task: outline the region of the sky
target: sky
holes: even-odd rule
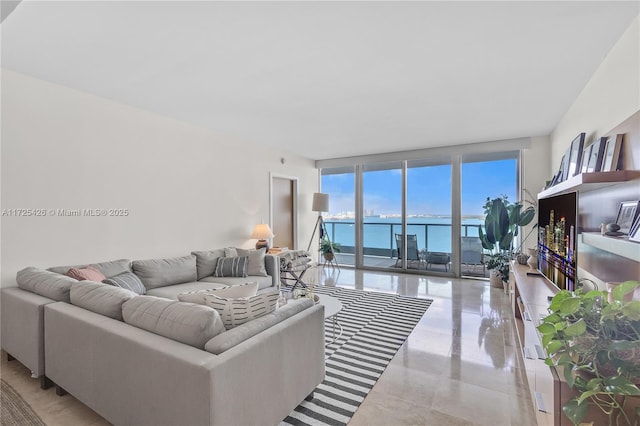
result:
[[[462,215],[482,215],[486,197],[495,198],[504,194],[508,196],[510,201],[515,201],[516,185],[516,159],[503,160],[462,164]],[[409,168],[407,176],[407,214],[412,215],[440,215],[451,216],[451,165],[440,165],[427,167]],[[379,171],[365,171],[363,176],[364,208],[367,213],[387,215],[401,213],[401,169]],[[330,215],[354,211],[354,173],[336,175],[322,175],[322,192],[330,193]]]

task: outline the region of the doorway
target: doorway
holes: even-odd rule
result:
[[[298,179],[294,177],[271,175],[270,190],[271,198],[270,202],[271,210],[271,225],[274,235],[272,246],[293,249],[297,249],[297,189]]]

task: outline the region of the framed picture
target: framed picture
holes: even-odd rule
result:
[[[602,168],[602,164],[604,156],[604,152],[606,147],[606,143],[607,139],[604,137],[600,137],[591,145],[592,147],[588,164],[588,172],[600,172]]]
[[[567,179],[568,173],[568,164],[569,162],[568,153],[565,153],[562,158],[561,160],[560,169],[558,173],[558,178],[555,183],[559,183]]]
[[[633,241],[640,242],[640,214],[636,216],[634,223],[633,223],[629,232],[629,240]]]
[[[635,221],[638,208],[639,201],[626,201],[621,203],[619,209],[618,214],[616,220],[616,224],[620,226],[619,232],[621,232],[625,234],[629,234],[631,228]]]
[[[592,144],[588,146],[588,147],[584,149],[582,157],[581,173],[585,173],[588,172],[588,163],[589,165],[592,149],[594,144]]]
[[[584,142],[586,134],[581,132],[571,143],[569,150],[569,160],[568,164],[567,173],[565,180],[574,176],[580,172],[581,161],[583,149]]]
[[[622,146],[623,134],[618,134],[614,137],[610,137],[607,142],[603,160],[602,167],[601,171],[605,172],[610,171],[616,171],[619,167],[621,147]]]

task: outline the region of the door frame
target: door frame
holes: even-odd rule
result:
[[[292,236],[294,247],[289,248],[295,251],[298,247],[298,177],[276,173],[270,172],[269,183],[269,225],[273,230],[273,182],[274,178],[283,179],[291,181],[292,183],[293,200],[292,205],[292,221],[293,225]]]

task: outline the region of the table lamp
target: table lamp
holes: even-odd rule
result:
[[[271,230],[268,224],[261,223],[263,224],[257,224],[254,228],[250,238],[258,239],[256,245],[256,249],[260,249],[264,247],[268,252],[269,248],[269,244],[267,240],[274,237],[274,235]]]

